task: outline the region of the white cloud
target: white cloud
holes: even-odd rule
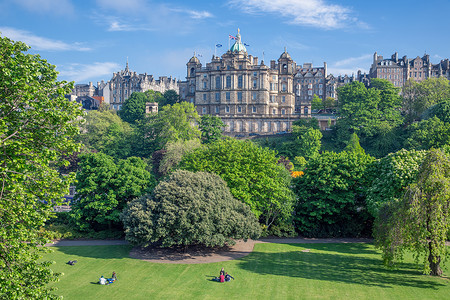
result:
[[[351,57],[334,62],[331,62],[328,66],[328,73],[336,76],[343,75],[347,74],[348,75],[356,74],[360,69],[364,73],[368,73],[368,71],[372,62],[372,54],[365,54],[357,57]]]
[[[361,27],[365,27],[364,23],[357,20],[350,8],[334,4],[328,4],[323,0],[229,0],[229,4],[235,8],[241,8],[245,12],[250,14],[267,13],[278,14],[287,19],[287,23],[298,25],[304,25],[326,29],[334,29],[348,27],[349,25],[356,24]]]
[[[75,81],[76,83],[85,82],[90,79],[97,78],[103,76],[107,76],[112,77],[112,74],[120,70],[121,66],[116,63],[112,62],[97,62],[90,64],[72,64],[58,68],[59,73],[59,79],[64,80],[71,81]]]
[[[209,12],[207,11],[199,11],[187,9],[176,8],[172,8],[171,11],[180,13],[188,15],[190,18],[195,19],[201,19],[210,18],[214,16]]]
[[[118,20],[110,20],[109,22],[109,26],[108,31],[154,31],[154,29],[149,27],[149,25],[132,25],[124,23]]]
[[[62,41],[49,39],[47,38],[34,35],[32,33],[22,30],[12,28],[8,27],[0,27],[0,31],[2,35],[16,41],[21,41],[25,43],[35,50],[54,51],[66,51],[70,50],[79,51],[88,51],[92,49],[82,46],[81,43],[76,43],[70,44]]]
[[[15,3],[30,11],[37,13],[48,13],[62,15],[71,15],[74,11],[74,7],[70,0],[14,0],[14,4]]]

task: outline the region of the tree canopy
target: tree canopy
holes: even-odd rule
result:
[[[241,141],[233,139],[227,139],[208,144],[189,153],[184,156],[179,168],[195,172],[200,171],[214,173],[222,177],[227,184],[233,196],[237,199],[249,205],[252,210],[262,223],[269,227],[277,219],[288,219],[292,213],[294,198],[290,188],[290,175],[283,165],[278,165],[278,159],[275,152],[266,148],[261,148],[257,146],[250,141]]]
[[[207,144],[218,140],[222,138],[223,136],[223,129],[225,125],[220,117],[216,116],[206,115],[202,115],[200,120],[199,129],[201,130],[202,142]]]
[[[149,90],[145,92],[133,92],[129,98],[125,100],[122,106],[121,110],[119,110],[119,116],[125,121],[129,123],[133,124],[137,121],[143,119],[146,113],[145,111],[146,103],[149,102],[164,103],[165,100],[163,95],[159,92],[156,92],[152,90]]]
[[[80,230],[99,230],[109,228],[120,228],[121,224],[119,218],[120,213],[129,201],[150,191],[155,184],[154,179],[151,174],[146,170],[148,165],[139,158],[132,157],[119,161],[116,165],[113,158],[103,153],[88,153],[80,155],[79,170],[77,174],[77,178],[75,202],[72,208],[71,214]]]
[[[362,194],[364,183],[364,175],[367,167],[374,159],[368,155],[358,152],[344,151],[339,153],[331,152],[324,152],[308,161],[304,170],[304,175],[296,177],[293,181],[293,189],[299,199],[295,210],[295,219],[298,231],[303,235],[328,237],[353,236],[358,236],[370,234],[370,220]]]
[[[46,247],[42,247],[48,240],[37,232],[52,215],[53,206],[59,203],[68,190],[72,176],[61,177],[56,167],[65,162],[59,158],[64,154],[69,155],[80,148],[73,140],[78,132],[79,120],[83,113],[78,104],[65,99],[64,95],[70,93],[73,85],[58,81],[55,67],[39,56],[25,53],[29,47],[20,42],[15,42],[5,37],[0,37],[0,175],[2,188],[0,195],[0,298],[9,299],[18,299],[57,298],[51,293],[52,289],[46,286],[49,282],[57,280],[58,273],[54,273],[48,268],[51,263],[39,260]]]
[[[153,243],[166,247],[181,245],[185,246],[194,245],[203,245],[209,247],[229,245],[234,243],[233,239],[258,239],[261,230],[257,220],[250,210],[248,206],[233,198],[225,182],[218,175],[200,172],[195,173],[180,170],[170,175],[167,179],[159,183],[151,195],[146,195],[131,202],[124,211],[121,216],[124,226],[127,240],[136,245],[147,246]]]
[[[90,150],[95,149],[96,150],[117,158],[125,158],[131,155],[132,147],[130,142],[133,135],[133,129],[128,123],[123,121],[115,112],[110,110],[98,111],[93,110],[88,112],[86,115],[85,120],[81,127],[81,132],[79,136],[79,141],[83,143],[89,151]]]
[[[349,139],[350,135],[354,132],[359,136],[363,145],[367,145],[376,144],[375,147],[367,147],[366,150],[373,155],[383,156],[392,151],[391,147],[397,145],[392,141],[395,137],[392,133],[394,129],[403,123],[403,118],[400,111],[401,105],[401,99],[398,94],[399,90],[386,80],[376,79],[371,80],[371,88],[366,88],[361,82],[353,82],[338,89],[339,97],[339,118],[336,125],[338,141],[345,144]]]
[[[450,160],[441,150],[430,149],[419,169],[417,182],[409,185],[400,202],[389,202],[381,207],[375,228],[376,245],[383,251],[383,258],[386,264],[391,264],[397,260],[401,260],[405,250],[412,250],[418,259],[423,255],[424,273],[436,276],[442,276],[442,271],[439,264],[448,251],[445,244],[447,234],[450,228]]]

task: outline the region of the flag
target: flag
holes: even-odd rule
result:
[[[218,48],[222,47],[222,44],[216,44],[217,49]]]
[[[234,36],[230,35],[229,34],[229,38],[232,39],[236,39]]]
[[[202,57],[202,55],[201,54],[197,54],[198,57]]]
[[[245,46],[249,47],[251,45],[246,44],[245,42],[244,45]]]

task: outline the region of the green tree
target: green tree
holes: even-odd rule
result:
[[[124,226],[127,240],[136,245],[147,246],[152,243],[157,243],[164,247],[169,247],[179,245],[187,246],[192,245],[203,245],[209,247],[229,245],[235,244],[233,239],[257,239],[261,231],[257,220],[248,207],[244,204],[233,198],[225,182],[218,175],[200,172],[194,173],[180,170],[170,175],[167,180],[160,182],[151,195],[146,195],[131,202],[124,211],[121,216]]]
[[[49,270],[50,262],[40,260],[43,252],[49,251],[47,247],[41,247],[49,240],[39,234],[39,229],[53,214],[53,206],[61,202],[62,197],[67,193],[72,176],[62,177],[57,170],[61,156],[79,150],[79,145],[72,140],[78,132],[79,119],[83,113],[78,104],[67,100],[64,95],[69,93],[74,85],[57,81],[57,73],[55,67],[39,56],[25,53],[30,48],[23,43],[13,41],[5,37],[0,37],[0,173],[1,180],[0,205],[0,299],[57,299],[52,293],[53,288],[46,287],[49,282],[56,281],[59,274]]]
[[[363,148],[361,146],[359,142],[359,139],[356,133],[353,133],[350,137],[350,139],[345,148],[344,151],[353,152],[363,154],[365,154],[365,152]]]
[[[207,115],[203,115],[202,114],[201,119],[199,126],[200,131],[201,129],[201,134],[203,143],[207,144],[218,140],[222,138],[223,138],[223,129],[225,125],[220,117],[216,116]]]
[[[438,117],[434,117],[427,120],[423,120],[412,124],[407,128],[407,137],[405,141],[405,148],[409,149],[422,150],[427,150],[433,147],[436,148],[441,147],[445,145],[450,145],[450,123],[446,123],[442,121]]]
[[[145,111],[146,103],[149,102],[164,103],[165,100],[163,96],[160,92],[156,92],[152,90],[148,90],[145,92],[133,92],[129,98],[125,100],[124,104],[119,112],[119,116],[126,122],[134,124],[139,120],[143,119],[146,113]]]
[[[175,90],[168,90],[164,92],[163,96],[164,100],[160,102],[160,105],[161,107],[167,105],[173,105],[180,102],[180,98],[178,94]]]
[[[318,237],[360,236],[370,234],[371,219],[367,211],[362,193],[364,185],[364,175],[367,167],[374,159],[369,156],[361,153],[344,151],[339,153],[331,152],[324,152],[308,161],[303,175],[293,179],[293,188],[298,200],[295,212],[295,221],[299,232],[304,235]]]
[[[193,104],[186,102],[182,102],[171,105],[164,106],[158,114],[151,117],[150,125],[153,129],[157,139],[159,147],[163,148],[168,142],[183,141],[194,139],[200,139],[201,133],[196,124],[201,120]]]
[[[401,104],[401,100],[398,95],[398,89],[386,80],[374,79],[371,83],[372,88],[367,89],[361,82],[353,82],[342,87],[338,90],[339,96],[339,118],[336,125],[338,141],[344,144],[348,141],[350,136],[353,132],[357,133],[361,140],[362,145],[366,147],[367,152],[381,156],[386,155],[391,149],[384,149],[384,146],[389,145],[392,137],[391,132],[396,128],[402,124],[403,120],[400,110]],[[387,142],[379,143],[377,149],[367,147],[373,145],[375,141],[381,139],[387,139]]]
[[[119,219],[119,215],[128,201],[144,194],[154,185],[154,180],[150,173],[146,170],[147,166],[140,158],[132,157],[121,161],[116,165],[112,157],[102,153],[88,153],[80,156],[79,170],[77,174],[77,178],[75,202],[72,208],[71,214],[74,219],[77,226],[80,230],[100,230],[108,228],[120,228],[121,224]]]
[[[214,173],[222,177],[228,185],[233,196],[237,199],[249,205],[256,216],[260,218],[260,222],[264,224],[268,227],[277,219],[285,220],[289,219],[293,209],[294,198],[290,189],[291,178],[289,173],[284,166],[278,164],[278,159],[275,152],[266,148],[261,148],[257,146],[250,141],[241,141],[233,139],[221,140],[198,149],[184,156],[179,168],[195,172],[200,171]]]
[[[193,104],[186,102],[181,102],[173,105],[167,105],[161,108],[158,114],[152,114],[147,116],[142,120],[136,121],[135,132],[132,144],[132,154],[139,157],[151,158],[153,153],[162,149],[170,142],[185,141],[200,138],[201,133],[197,125],[200,118]]]
[[[450,228],[450,159],[439,150],[432,149],[427,154],[420,168],[417,182],[410,185],[399,204],[391,202],[381,208],[375,229],[376,244],[383,252],[383,258],[386,264],[391,264],[397,260],[401,260],[405,250],[411,250],[415,253],[417,261],[422,255],[424,259],[424,273],[436,276],[442,276],[440,265],[441,259],[447,254],[446,236]]]
[[[185,141],[169,142],[166,146],[166,150],[163,156],[162,160],[159,165],[158,170],[161,175],[164,176],[168,175],[172,170],[176,168],[182,159],[185,154],[193,151],[198,148],[202,146],[198,138],[193,140]]]
[[[103,111],[89,111],[86,116],[84,122],[81,127],[81,132],[79,136],[79,141],[83,143],[89,151],[90,150],[95,149],[96,150],[117,158],[125,158],[131,155],[132,148],[131,141],[133,134],[133,130],[127,122],[122,121],[120,117],[112,110],[107,110]]]
[[[375,218],[378,214],[379,208],[385,204],[390,202],[397,203],[402,197],[406,188],[411,184],[416,181],[419,168],[426,154],[426,151],[407,150],[404,149],[390,154],[380,159],[375,161],[367,168],[366,175],[366,189],[365,193],[368,210]]]
[[[409,123],[420,119],[421,115],[430,107],[441,102],[446,101],[450,98],[450,85],[448,80],[444,77],[438,78],[428,78],[419,83],[415,82],[411,79],[405,83],[402,91],[403,101],[402,109],[406,116],[406,121]]]
[[[314,93],[311,103],[311,109],[315,110],[319,110],[324,109],[324,105],[321,98],[315,94]]]

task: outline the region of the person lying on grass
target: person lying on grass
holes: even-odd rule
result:
[[[234,277],[233,277],[227,273],[226,273],[225,277],[225,281],[227,282],[231,281],[232,278],[234,281]]]

